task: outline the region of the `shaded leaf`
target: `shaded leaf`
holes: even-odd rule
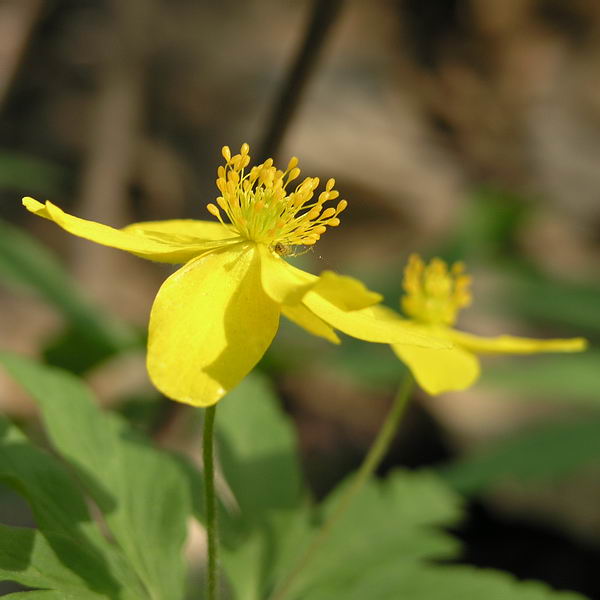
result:
[[[106,598],[116,599],[138,598],[121,589],[115,581],[108,578],[96,554],[89,552],[87,548],[63,536],[56,534],[43,534],[32,529],[11,527],[0,525],[0,581],[13,581],[32,588],[52,589],[58,591],[60,598],[79,600]]]
[[[219,457],[224,473],[240,509],[224,514],[222,520],[230,533],[225,539],[226,544],[222,553],[223,561],[236,597],[241,600],[261,600],[266,596],[266,586],[285,559],[285,544],[291,529],[304,537],[296,538],[298,542],[309,534],[305,521],[306,515],[295,434],[291,421],[281,409],[277,398],[267,380],[255,373],[249,376],[219,404],[216,421],[219,446]]]
[[[266,379],[251,374],[241,385],[231,392],[219,406],[217,417],[217,433],[219,441],[219,457],[226,478],[238,502],[243,520],[247,525],[260,522],[266,514],[275,511],[292,509],[300,503],[302,497],[300,469],[297,455],[295,434],[291,421],[279,408],[278,401]]]
[[[506,439],[495,442],[455,462],[440,470],[441,476],[454,488],[464,494],[480,493],[495,484],[508,479],[521,481],[525,483],[538,483],[559,478],[590,462],[600,461],[600,420],[596,418],[591,420],[548,424],[510,436]]]
[[[148,589],[150,597],[165,600],[182,598],[184,593],[185,567],[182,555],[182,549],[186,536],[186,519],[190,512],[187,483],[178,463],[166,453],[156,450],[144,439],[130,430],[126,423],[115,415],[101,411],[94,403],[89,391],[78,379],[69,374],[8,353],[0,353],[0,360],[11,374],[30,393],[40,406],[47,432],[56,450],[75,467],[82,481],[104,514],[107,524],[133,568]]]

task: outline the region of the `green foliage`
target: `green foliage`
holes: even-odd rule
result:
[[[371,481],[354,500],[347,513],[336,523],[329,537],[297,580],[288,596],[289,600],[328,600],[341,598],[353,600],[389,600],[397,598],[416,600],[453,600],[457,598],[489,598],[493,600],[582,600],[577,594],[555,592],[541,583],[518,582],[506,574],[462,566],[440,566],[432,561],[459,558],[460,544],[444,529],[458,523],[462,517],[461,499],[431,472],[395,472],[384,481]],[[276,585],[293,567],[315,534],[319,523],[335,508],[346,483],[337,489],[320,505],[311,505],[296,496],[297,467],[296,446],[288,419],[278,408],[272,391],[253,375],[222,403],[217,419],[222,441],[230,449],[221,449],[232,490],[238,500],[240,513],[233,511],[226,517],[243,523],[245,532],[224,552],[223,561],[235,600],[261,600],[268,597]],[[292,498],[297,498],[295,511],[285,510]],[[253,488],[248,502],[248,485]]]
[[[341,588],[326,583],[302,598],[306,600],[329,600],[333,598],[348,600],[394,600],[398,598],[407,598],[411,600],[454,600],[458,599],[513,600],[583,600],[581,595],[573,593],[552,591],[546,585],[536,582],[521,582],[506,574],[497,571],[478,569],[465,566],[438,566],[396,562],[377,569],[368,576],[358,576],[354,586]]]
[[[452,487],[465,494],[474,494],[484,491],[495,484],[504,480],[515,480],[530,484],[556,480],[588,464],[600,461],[600,419],[596,417],[591,419],[544,425],[493,443],[473,454],[461,459],[441,470],[441,474]]]
[[[60,471],[56,464],[45,470],[50,461],[48,456],[38,468],[34,463],[42,453],[31,446],[17,433],[8,434],[8,440],[15,440],[27,450],[15,453],[20,462],[14,462],[6,478],[31,501],[35,514],[46,515],[37,522],[44,537],[59,531],[79,550],[89,548],[90,553],[103,555],[106,566],[104,579],[119,582],[118,595],[105,592],[103,597],[178,600],[184,597],[185,573],[181,550],[186,536],[186,520],[190,511],[188,484],[178,462],[165,453],[157,450],[116,416],[102,411],[95,405],[87,389],[73,376],[6,353],[0,353],[0,362],[30,393],[40,406],[44,423],[53,447],[69,465],[77,480],[97,505],[117,545],[111,548],[90,521],[81,496],[77,497],[76,484],[67,480],[71,473]],[[89,589],[95,591],[94,581],[85,579]],[[8,578],[21,582],[18,571]],[[65,514],[72,508],[71,524]],[[70,557],[67,543],[64,555]],[[68,501],[61,507],[63,498]],[[103,574],[99,568],[94,573]]]
[[[229,532],[223,552],[224,567],[231,573],[230,582],[237,598],[248,600],[262,600],[265,596],[269,581],[283,566],[287,557],[285,546],[285,532],[296,532],[295,540],[306,539],[307,531],[304,521],[306,517],[306,505],[292,424],[280,409],[277,397],[264,379],[252,374],[220,404],[217,413],[217,429],[219,456],[223,471],[235,499],[235,505],[224,514],[221,521]]]
[[[0,151],[0,188],[20,190],[28,190],[28,193],[59,194],[64,188],[67,178],[67,172],[57,165],[35,157],[13,152]]]
[[[503,291],[497,301],[498,308],[519,316],[528,321],[549,323],[565,327],[565,331],[579,330],[589,335],[600,335],[600,315],[598,308],[600,301],[600,286],[595,280],[588,283],[563,281],[550,278],[530,268],[517,268],[513,267],[505,270]]]
[[[16,581],[34,590],[7,596],[29,600],[64,600],[106,598],[113,600],[183,600],[185,572],[182,556],[187,517],[191,510],[189,492],[200,496],[200,476],[186,463],[154,448],[119,417],[100,410],[77,377],[7,353],[0,353],[0,363],[26,388],[39,405],[52,448],[64,462],[34,445],[12,424],[0,420],[0,479],[22,494],[32,506],[38,530],[0,526],[0,580]],[[457,598],[484,598],[492,600],[582,600],[578,594],[556,592],[541,583],[519,582],[505,574],[458,565],[435,564],[460,557],[460,544],[447,530],[462,519],[462,500],[434,472],[395,472],[383,480],[370,481],[332,528],[331,533],[289,590],[286,600],[391,600],[399,597],[414,600],[453,600]],[[311,503],[304,489],[293,427],[269,385],[259,376],[251,375],[218,406],[217,417],[220,465],[228,487],[222,494],[221,522],[226,534],[221,556],[230,600],[265,600],[292,569],[317,532],[320,523],[334,512],[348,482],[344,482],[320,504]],[[89,512],[86,497],[93,500],[111,534],[111,542],[102,534]],[[551,441],[540,435],[537,450],[525,445],[512,450],[513,457],[522,452],[540,455]],[[587,435],[590,444],[572,455],[570,462],[577,462],[594,448],[591,424]],[[563,448],[572,431],[554,432]],[[446,480],[455,484],[459,477],[445,473]],[[195,504],[196,514],[201,518],[201,503]]]
[[[80,372],[114,353],[140,344],[140,337],[129,327],[106,315],[82,297],[69,275],[47,248],[22,231],[0,220],[0,280],[5,284],[35,293],[61,313],[68,325],[68,330],[61,338],[54,340],[49,350],[49,355],[54,358],[56,364]]]
[[[590,350],[580,354],[566,355],[540,355],[533,357],[512,357],[488,363],[483,371],[481,381],[482,385],[489,385],[522,395],[527,398],[551,400],[566,403],[573,403],[595,407],[600,407],[600,350]]]
[[[63,598],[94,600],[101,598],[134,598],[137,596],[118,594],[118,583],[109,577],[103,561],[103,557],[85,545],[81,545],[70,538],[47,532],[43,533],[31,529],[10,527],[0,525],[0,577],[5,580],[9,579],[33,588],[48,588],[61,592]]]

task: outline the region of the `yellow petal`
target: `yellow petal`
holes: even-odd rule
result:
[[[415,331],[413,326],[390,309],[379,306],[371,306],[359,310],[347,311],[343,310],[319,294],[310,290],[303,299],[303,304],[329,325],[353,337],[376,343],[390,343],[413,344],[419,346],[431,348],[448,348],[452,346],[450,342]]]
[[[340,340],[332,328],[308,309],[300,303],[293,305],[282,305],[282,312],[286,317],[310,333],[317,336],[322,337],[335,344],[339,344]]]
[[[259,248],[262,264],[262,280],[265,291],[272,299],[281,304],[298,304],[308,291],[312,290],[343,310],[355,310],[376,304],[382,300],[382,296],[367,289],[361,282],[354,278],[337,274],[331,271],[325,271],[318,277],[295,267],[276,255],[268,248],[261,244]]]
[[[238,245],[230,249],[218,251],[191,261],[167,279],[160,289],[153,306],[150,319],[147,366],[152,381],[165,395],[175,400],[197,406],[207,406],[215,403],[238,383],[258,362],[270,344],[277,330],[279,319],[279,307],[264,293],[260,280],[260,263],[254,246]]]
[[[122,231],[139,234],[150,238],[154,238],[160,240],[180,240],[184,243],[208,241],[216,241],[234,238],[239,238],[238,234],[216,221],[210,221],[187,219],[178,219],[176,220],[152,221],[135,223],[124,227]]]
[[[433,349],[401,344],[393,344],[392,349],[401,361],[405,363],[411,371],[417,382],[423,389],[431,395],[436,395],[448,391],[463,390],[471,386],[477,379],[480,373],[479,360],[474,354],[462,348],[456,346],[449,349]],[[427,328],[415,326],[415,329],[426,333]],[[438,331],[431,330],[431,335],[439,335]]]
[[[271,299],[280,304],[295,304],[299,302],[307,291],[315,285],[318,279],[316,276],[294,267],[281,258],[274,255],[272,251],[263,244],[256,244],[261,258],[261,279],[264,290]]]
[[[371,291],[360,281],[351,277],[337,274],[331,271],[323,271],[320,276],[312,291],[341,309],[347,311],[357,310],[380,303],[383,299],[381,294]]]
[[[176,239],[153,239],[139,234],[117,229],[98,223],[86,220],[67,214],[49,201],[43,204],[31,198],[27,197],[23,199],[23,204],[30,212],[54,222],[69,233],[100,244],[127,251],[140,257],[160,262],[177,263],[183,263],[209,250],[219,247],[219,242],[199,242],[191,245],[187,242],[183,243]]]
[[[466,349],[476,353],[496,353],[525,354],[549,352],[578,352],[586,349],[587,341],[583,338],[557,339],[548,339],[544,340],[509,336],[505,335],[489,338],[469,334],[455,330],[449,330],[452,341]]]

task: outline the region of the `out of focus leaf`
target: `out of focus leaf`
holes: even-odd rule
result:
[[[587,336],[600,334],[600,286],[597,282],[577,283],[553,280],[537,273],[526,270],[511,269],[506,271],[503,285],[504,291],[497,300],[498,306],[529,321],[546,322],[580,332]]]
[[[12,152],[0,151],[0,188],[20,190],[26,190],[28,194],[38,193],[57,195],[64,189],[67,176],[66,170],[48,161],[31,156]]]
[[[19,592],[2,596],[6,600],[70,600],[71,597],[64,594],[64,593],[51,590],[31,590],[33,591]]]
[[[444,248],[440,248],[439,255],[448,261],[465,260],[469,261],[473,259],[494,261],[499,259],[504,260],[513,253],[515,248],[514,237],[517,228],[527,214],[529,207],[520,197],[509,191],[486,186],[482,186],[472,192],[470,202],[464,206],[462,216],[451,238]]]
[[[165,453],[157,450],[129,428],[123,420],[112,414],[103,412],[94,403],[90,393],[80,380],[70,374],[6,353],[0,353],[0,361],[14,378],[30,393],[40,406],[45,427],[55,448],[74,468],[103,513],[107,524],[129,562],[147,588],[149,596],[166,600],[180,600],[184,595],[185,568],[182,553],[187,531],[186,521],[190,512],[188,485],[178,462]]]
[[[600,417],[590,420],[560,423],[553,423],[522,432],[491,444],[443,468],[440,473],[451,486],[463,494],[474,494],[482,492],[497,483],[508,480],[516,480],[529,484],[555,480],[560,478],[587,464],[600,461]]]
[[[335,353],[328,358],[328,364],[332,365],[338,370],[351,377],[362,385],[368,385],[376,388],[381,387],[388,389],[396,387],[405,376],[407,371],[403,363],[399,361],[387,344],[375,344],[367,345],[357,340],[345,339],[341,347],[337,348]]]
[[[37,294],[62,313],[69,324],[73,335],[79,340],[85,340],[86,345],[94,347],[102,358],[113,353],[140,343],[139,337],[127,326],[106,315],[83,298],[62,266],[48,250],[27,234],[5,222],[0,221],[0,281],[24,288]],[[80,352],[80,362],[85,357],[85,353]]]
[[[528,581],[518,581],[512,576],[502,572],[465,566],[438,566],[400,562],[383,564],[366,573],[362,572],[353,585],[340,587],[334,583],[324,582],[321,587],[311,590],[306,596],[302,596],[302,600],[329,600],[333,598],[344,598],[344,600],[385,600],[405,598],[412,600],[460,600],[584,600],[584,596],[571,592],[559,592],[540,582]],[[361,572],[361,567],[357,564],[356,569]]]
[[[527,357],[506,358],[501,361],[486,365],[482,374],[482,384],[498,387],[531,397],[581,403],[600,407],[600,351],[592,350],[583,353],[566,355],[562,354],[542,355]]]

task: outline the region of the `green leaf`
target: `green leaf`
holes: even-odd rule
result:
[[[328,600],[335,597],[350,600],[387,600],[398,598],[414,600],[454,600],[458,598],[497,600],[583,600],[578,594],[556,592],[539,582],[517,582],[511,575],[464,566],[437,566],[430,561],[456,557],[460,548],[460,543],[442,529],[459,522],[462,512],[460,499],[433,474],[424,472],[395,472],[383,482],[371,481],[353,501],[348,511],[333,527],[332,534],[319,549],[289,595],[290,600]],[[334,510],[343,487],[326,500],[326,513]]]
[[[440,474],[453,488],[464,494],[477,494],[495,484],[505,480],[516,480],[529,484],[556,480],[591,462],[600,461],[600,420],[596,418],[591,420],[548,424],[513,435],[506,439],[495,442],[441,469]]]
[[[586,283],[552,279],[530,269],[519,269],[512,267],[505,270],[504,292],[497,297],[498,308],[520,316],[525,320],[549,323],[562,326],[569,331],[575,330],[585,335],[598,335],[600,331],[600,315],[598,309],[600,301],[600,286],[597,281]]]
[[[94,600],[100,598],[122,599],[139,597],[130,595],[120,588],[117,582],[107,577],[101,559],[87,548],[65,537],[55,534],[43,534],[32,529],[11,527],[0,525],[0,581],[13,581],[29,587],[55,590],[60,592],[60,597],[76,600]]]
[[[18,429],[0,416],[0,478],[26,497],[31,506],[39,526],[43,529],[56,532],[82,541],[98,537],[96,528],[91,519],[83,496],[68,473],[53,457],[32,445]]]
[[[217,432],[219,443],[219,457],[225,475],[239,505],[243,522],[251,526],[263,520],[266,514],[275,511],[285,511],[298,506],[302,498],[300,469],[296,449],[296,439],[291,421],[281,410],[275,394],[265,379],[253,373],[220,403],[217,413]]]
[[[139,588],[139,583],[128,570],[117,548],[107,542],[91,518],[82,494],[65,468],[55,459],[47,453],[33,446],[21,432],[0,416],[0,478],[27,499],[33,511],[38,527],[45,533],[59,534],[70,539],[88,552],[97,554],[98,572],[104,573],[107,579],[112,579],[113,575],[125,584],[128,589],[135,590]]]
[[[64,189],[67,177],[66,170],[48,161],[24,154],[2,151],[0,155],[0,187],[21,190],[25,190],[29,193],[58,194]]]
[[[68,600],[69,597],[64,594],[64,593],[53,590],[34,590],[32,591],[19,592],[1,596],[7,600]]]
[[[116,352],[140,344],[139,340],[132,329],[106,315],[83,298],[67,273],[56,259],[46,248],[24,232],[0,220],[0,277],[7,283],[21,287],[36,293],[62,313],[80,340],[85,340],[88,345],[93,345],[102,358]]]
[[[255,373],[249,376],[219,404],[216,418],[219,458],[224,473],[239,508],[223,515],[221,521],[226,527],[225,545],[222,552],[222,561],[238,600],[261,600],[266,597],[265,589],[269,578],[276,572],[284,557],[283,541],[278,539],[293,530],[301,536],[307,536],[308,528],[304,522],[302,527],[297,526],[298,520],[306,517],[299,462],[297,455],[296,438],[292,423],[282,410],[278,400],[266,379]],[[300,537],[295,540],[299,542],[304,538]]]
[[[334,525],[329,536],[318,550],[317,554],[298,580],[292,598],[304,599],[325,585],[350,590],[372,570],[435,559],[453,558],[458,552],[461,544],[441,529],[459,521],[462,515],[460,498],[443,484],[438,477],[430,473],[395,472],[382,482],[370,481],[352,501],[349,508]],[[324,508],[324,518],[333,511],[338,504],[339,498],[348,482],[344,483],[326,501]]]
[[[104,514],[108,526],[135,571],[146,586],[151,599],[178,600],[184,595],[185,569],[182,553],[187,531],[186,520],[190,512],[187,481],[177,461],[166,453],[158,451],[139,435],[135,434],[120,417],[102,411],[95,405],[88,389],[73,375],[6,353],[0,353],[0,361],[14,378],[30,393],[40,406],[44,423],[51,441],[58,452],[75,467],[82,481]]]
[[[576,593],[555,591],[543,583],[530,581],[518,581],[511,575],[497,571],[480,569],[468,566],[444,566],[395,563],[390,563],[368,572],[363,572],[360,565],[355,566],[361,573],[352,586],[339,586],[325,581],[321,587],[311,590],[306,596],[302,596],[302,600],[329,600],[333,598],[344,598],[344,600],[387,600],[399,598],[406,598],[412,600],[454,600],[458,599],[513,600],[584,600],[584,597]]]
[[[481,381],[482,384],[501,388],[528,396],[566,402],[575,402],[586,405],[600,406],[600,350],[591,350],[580,354],[564,355],[544,355],[525,357],[504,358],[500,361],[485,365]]]

